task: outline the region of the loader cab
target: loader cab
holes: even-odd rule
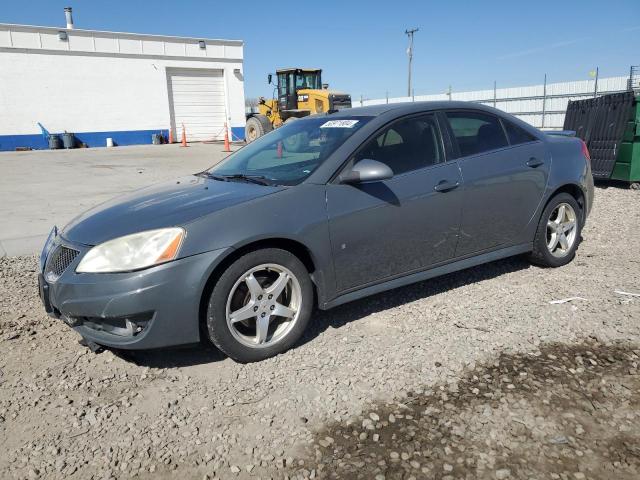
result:
[[[296,110],[298,107],[298,91],[304,89],[322,89],[321,72],[323,71],[319,69],[298,69],[292,68],[290,69],[282,69],[277,71],[277,82],[278,102],[280,110]]]

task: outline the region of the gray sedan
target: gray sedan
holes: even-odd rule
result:
[[[250,144],[207,171],[134,192],[94,208],[76,218],[60,232],[54,228],[41,254],[40,293],[47,312],[74,328],[89,345],[126,349],[157,348],[209,340],[235,360],[248,363],[275,355],[293,347],[306,329],[315,307],[326,309],[386,290],[513,255],[528,254],[531,261],[546,267],[559,267],[573,260],[594,197],[588,150],[578,138],[548,135],[503,112],[476,104],[443,102],[387,105],[352,109],[292,122]]]

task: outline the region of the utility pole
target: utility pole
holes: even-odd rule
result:
[[[544,77],[543,94],[542,111],[542,115],[541,128],[544,128],[545,124],[546,109],[547,89],[547,74],[545,73]]]
[[[494,81],[493,92],[493,107],[496,108],[497,98],[497,83],[498,82]]]
[[[418,28],[411,29],[405,30],[405,34],[409,37],[409,47],[407,48],[408,62],[408,91],[407,95],[408,97],[412,96],[412,65],[413,49],[414,33],[420,30]]]

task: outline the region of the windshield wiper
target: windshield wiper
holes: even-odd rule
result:
[[[224,176],[216,175],[207,171],[203,171],[196,174],[196,175],[200,176],[204,176],[208,178],[220,181],[229,181]]]
[[[206,171],[205,171],[197,174],[197,175],[204,176],[218,181],[222,181],[243,180],[252,183],[263,185],[272,185],[265,176],[258,175],[234,174],[226,174],[219,175]]]
[[[240,180],[261,185],[270,186],[271,182],[268,181],[267,177],[260,175],[250,175],[239,173],[235,174],[221,175],[218,176],[230,180]]]

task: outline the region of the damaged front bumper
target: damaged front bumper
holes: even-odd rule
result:
[[[76,273],[75,269],[90,247],[71,243],[58,237],[41,262],[41,270],[38,278],[40,295],[45,309],[51,316],[61,319],[88,341],[99,345],[123,349],[149,349],[193,343],[200,341],[199,314],[201,296],[210,275],[225,250],[218,250],[180,259],[150,268],[133,272],[106,274]],[[70,249],[77,253],[64,257],[67,261],[72,257],[71,263],[54,263],[61,248]]]

